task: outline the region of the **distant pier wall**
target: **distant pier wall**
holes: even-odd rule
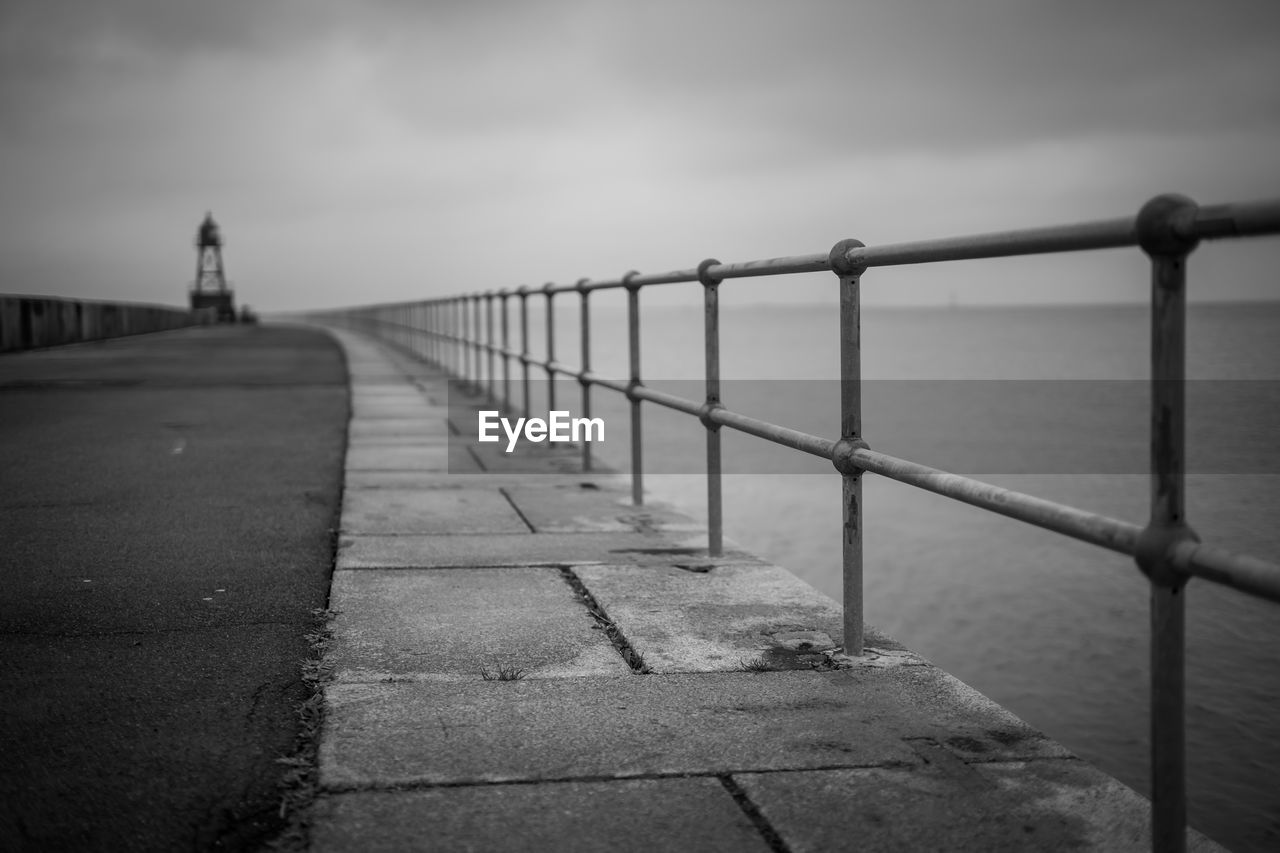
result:
[[[168,330],[209,322],[213,319],[207,312],[195,312],[174,307],[129,303],[118,303],[62,298],[0,295],[0,352],[9,352]]]

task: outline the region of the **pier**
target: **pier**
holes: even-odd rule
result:
[[[201,469],[227,507],[286,537],[237,568],[250,606],[280,592],[276,569],[307,553],[312,586],[270,624],[287,628],[260,690],[280,679],[281,650],[312,646],[301,676],[316,689],[309,699],[278,686],[304,713],[301,750],[282,758],[301,785],[279,805],[293,824],[280,843],[317,851],[445,849],[616,850],[1218,849],[1186,824],[1182,589],[1194,578],[1280,601],[1280,567],[1193,534],[1184,516],[1185,259],[1200,240],[1280,232],[1280,203],[1201,206],[1179,196],[1158,196],[1132,218],[879,247],[844,239],[825,253],[741,262],[705,261],[691,269],[309,314],[292,325],[182,328],[108,344],[11,357],[3,375],[8,396],[77,387],[167,389],[210,419],[250,408],[251,391],[282,386],[298,399],[328,394],[304,446],[324,451],[305,462],[271,429],[202,445]],[[1151,515],[1145,525],[1102,516],[880,453],[863,437],[859,339],[861,278],[871,267],[1138,246],[1151,266]],[[1151,586],[1151,802],[1083,761],[1056,742],[875,628],[862,614],[862,477],[869,472],[1130,556]],[[839,286],[841,425],[836,437],[813,435],[727,409],[720,399],[718,288],[730,278],[809,272],[835,275]],[[726,538],[722,529],[720,431],[726,427],[829,461],[842,479],[843,596],[837,603]],[[623,475],[604,469],[589,447],[526,442],[517,450],[473,439],[481,411],[531,416],[530,371],[578,381],[581,416],[590,419],[593,389],[625,394],[631,413],[631,468]],[[705,379],[702,399],[681,398],[645,384],[639,357],[641,289],[684,282],[702,287],[705,303]],[[706,434],[706,526],[645,498],[642,413],[647,404],[682,412]],[[76,500],[77,458],[101,461],[85,426],[68,433],[75,452],[43,458],[65,489],[33,504],[24,495],[47,480],[12,443],[11,539],[71,543],[86,553],[109,536],[50,521],[33,540],[19,517],[33,507],[93,520]],[[58,756],[69,779],[93,751],[71,726],[58,729],[75,747],[37,737],[49,701],[41,668],[12,663],[23,704],[5,722],[21,768]],[[592,372],[590,293],[604,289],[626,290],[630,376],[624,381]],[[127,513],[183,518],[209,498],[198,487],[173,491],[162,508],[147,497],[145,472],[129,471],[140,486],[117,498]],[[42,793],[28,794],[11,771],[10,837],[26,843],[54,824]],[[580,302],[578,365],[555,353],[554,297],[574,293]],[[47,574],[28,566],[14,643],[47,634],[36,614]],[[55,416],[9,405],[6,427],[27,442],[52,432]],[[268,825],[259,790],[252,832],[197,796],[223,822],[205,838],[258,839]],[[306,535],[289,534],[268,484],[306,505]],[[184,418],[134,419],[173,432],[169,457],[191,459]],[[530,352],[528,300],[545,299],[546,352]],[[237,466],[280,466],[271,482],[247,491],[232,486]],[[270,737],[252,747],[254,783],[266,778],[261,761],[280,744],[279,701]],[[242,557],[228,526],[208,533],[211,559]],[[327,607],[316,606],[316,554],[334,558]],[[230,373],[184,360],[218,345],[232,358]],[[104,442],[127,441],[132,422],[110,405]],[[345,358],[351,418],[333,398],[339,347]],[[186,567],[145,553],[157,596],[166,572]],[[260,691],[238,696],[255,728],[265,713]],[[144,622],[91,635],[193,629]],[[75,840],[103,844],[91,811]],[[133,804],[123,808],[112,840],[129,837]],[[69,802],[89,799],[58,779],[49,788]],[[89,486],[124,482],[118,470],[97,470]],[[275,402],[297,431],[304,411]],[[235,401],[218,409],[204,380]],[[330,445],[346,423],[341,467]],[[80,642],[78,615],[58,629]],[[509,302],[518,306],[519,345],[510,326]],[[183,537],[187,528],[170,520],[164,535]],[[55,669],[63,691],[75,669]],[[199,599],[218,606],[224,586]],[[144,531],[131,541],[169,541]]]

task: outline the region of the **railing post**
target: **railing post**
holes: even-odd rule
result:
[[[423,302],[416,302],[411,309],[414,320],[414,336],[415,342],[414,349],[417,356],[425,361],[429,361],[429,345],[427,311],[427,305]]]
[[[416,304],[419,357],[426,363],[431,364],[431,348],[432,344],[430,306],[425,299]]]
[[[866,265],[850,261],[848,251],[865,245],[856,240],[842,240],[833,247],[829,256],[831,268],[839,277],[840,300],[839,321],[840,325],[841,437],[833,454],[833,463],[842,475],[843,530],[842,541],[844,631],[845,654],[862,656],[864,636],[863,571],[863,539],[864,509],[862,499],[862,471],[851,458],[855,450],[868,447],[862,437],[860,337],[860,279]]]
[[[554,355],[554,331],[555,327],[553,297],[554,299],[553,283],[549,282],[542,287],[546,298],[546,340],[547,362],[546,371],[548,382],[547,398],[548,402],[548,412],[555,409],[555,370],[551,365],[555,362]]]
[[[580,297],[580,320],[581,342],[580,371],[578,377],[581,389],[582,418],[590,420],[591,415],[591,387],[586,375],[590,372],[590,320],[589,301],[590,291],[585,288],[590,279],[582,278],[576,284]],[[582,443],[582,470],[589,473],[592,469],[590,442],[585,440]]]
[[[1174,566],[1171,557],[1179,543],[1199,540],[1185,519],[1185,293],[1187,257],[1199,241],[1190,235],[1198,206],[1188,198],[1162,194],[1143,206],[1136,219],[1137,238],[1152,264],[1151,371],[1151,516],[1138,541],[1137,564],[1151,582],[1151,763],[1153,851],[1185,851],[1186,813],[1185,745],[1185,584],[1189,578]]]
[[[461,338],[461,354],[463,361],[463,368],[464,387],[470,388],[474,380],[473,363],[473,348],[471,343],[472,315],[472,300],[469,295],[461,297],[461,319],[462,325],[460,330]]]
[[[502,409],[510,411],[510,367],[509,344],[509,325],[507,303],[510,294],[505,288],[498,292],[499,300],[502,355]]]
[[[464,340],[465,332],[465,304],[462,298],[456,296],[452,301],[452,322],[453,326],[452,357],[457,376],[465,382],[466,364],[466,356]]]
[[[460,373],[457,356],[457,349],[458,345],[456,340],[458,304],[456,298],[449,298],[443,306],[444,316],[444,325],[445,331],[448,336],[445,341],[446,349],[445,353],[447,370],[456,375]]]
[[[429,364],[439,367],[437,326],[438,316],[438,304],[434,300],[423,303],[423,308],[425,324],[425,335],[426,357]]]
[[[487,379],[487,397],[490,402],[496,402],[496,392],[495,385],[496,381],[495,360],[495,336],[493,310],[493,301],[494,295],[493,291],[489,291],[484,294],[486,323]]]
[[[521,355],[520,360],[522,367],[522,392],[523,406],[521,412],[525,417],[529,416],[530,410],[530,362],[528,312],[528,288],[522,284],[517,290],[520,300]]]
[[[433,348],[433,359],[436,365],[443,370],[447,370],[447,340],[445,336],[447,332],[446,326],[447,320],[446,303],[441,300],[434,300],[431,305],[431,321]]]
[[[482,296],[475,293],[471,298],[472,304],[472,318],[473,324],[472,347],[474,362],[474,374],[473,393],[479,395],[482,391],[483,385],[482,338],[482,319],[480,307]]]
[[[633,278],[638,275],[638,271],[630,271],[621,277],[628,295],[629,378],[628,387],[628,397],[630,404],[631,448],[631,477],[633,506],[643,505],[643,456],[641,400],[632,393],[641,381],[640,321],[639,314],[639,294],[640,286],[632,283]]]
[[[476,347],[471,338],[471,330],[475,328],[475,298],[470,296],[462,296],[462,356],[466,363],[466,371],[467,389],[473,389],[480,380],[480,375],[477,371]]]
[[[698,265],[698,278],[704,289],[705,393],[705,400],[701,420],[706,430],[707,505],[708,511],[708,553],[710,557],[720,557],[723,552],[721,426],[710,419],[710,414],[714,409],[723,407],[720,395],[720,365],[718,287],[721,280],[712,276],[708,270],[721,262],[707,258]]]

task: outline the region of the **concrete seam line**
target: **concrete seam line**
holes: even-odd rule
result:
[[[420,778],[401,779],[385,782],[351,782],[333,783],[323,786],[323,793],[329,795],[423,791],[442,789],[486,788],[640,781],[659,781],[685,779],[712,779],[722,782],[738,774],[765,775],[829,771],[834,770],[865,770],[896,767],[895,763],[858,763],[784,769],[741,768],[725,771],[653,772],[618,775],[597,773],[577,775],[499,779],[472,779],[441,781]]]
[[[596,622],[633,672],[640,674],[651,674],[651,670],[644,661],[642,656],[630,643],[615,622],[611,619],[570,566],[561,565],[557,567],[561,575],[587,609],[589,614]]]
[[[760,834],[772,853],[790,853],[790,849],[777,831],[762,814],[757,806],[731,776],[726,774],[717,777],[727,792]]]
[[[538,532],[521,509],[516,503],[506,488],[499,488],[499,492],[504,498],[518,516],[522,522],[528,529],[530,533],[536,533]]]

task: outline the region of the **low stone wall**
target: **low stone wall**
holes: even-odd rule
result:
[[[213,320],[192,312],[174,307],[127,303],[114,303],[50,297],[0,296],[0,353],[117,337],[180,328]]]

